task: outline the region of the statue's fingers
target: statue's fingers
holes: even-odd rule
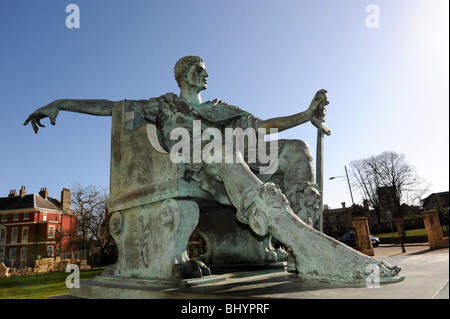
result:
[[[25,121],[23,124],[25,126],[31,121],[33,117],[32,116],[31,114]]]
[[[36,120],[32,119],[31,122],[31,124],[35,133],[36,135],[38,131],[38,128],[36,124]]]
[[[39,119],[37,120],[36,121],[37,125],[41,127],[45,127],[46,126],[40,123],[40,119]]]

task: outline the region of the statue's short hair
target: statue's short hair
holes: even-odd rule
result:
[[[203,62],[202,58],[201,58],[197,56],[186,56],[180,59],[179,59],[174,68],[174,75],[179,87],[181,87],[181,84],[183,80],[183,72],[187,71],[191,66],[193,64],[199,62]]]

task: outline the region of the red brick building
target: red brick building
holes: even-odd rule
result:
[[[422,205],[425,211],[430,210],[448,209],[449,207],[449,193],[447,190],[446,192],[434,193],[431,194],[426,198],[422,200]]]
[[[11,191],[8,197],[0,197],[0,262],[4,262],[8,267],[33,266],[34,260],[40,257],[58,256],[62,250],[66,252],[76,249],[75,244],[77,229],[76,221],[71,213],[71,195],[70,190],[64,188],[61,192],[61,197],[58,199],[48,196],[48,192],[46,188],[42,188],[38,194],[26,194],[26,190],[23,185],[18,195],[15,189]]]

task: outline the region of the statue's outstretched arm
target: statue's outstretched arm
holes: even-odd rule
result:
[[[38,126],[45,127],[39,121],[47,117],[49,118],[52,125],[54,125],[59,111],[68,111],[87,114],[101,116],[110,116],[112,113],[112,108],[117,102],[106,100],[58,100],[36,110],[28,117],[24,123],[26,125],[31,122],[34,132],[38,133]]]
[[[314,116],[318,111],[319,107],[324,103],[327,104],[329,103],[327,99],[326,90],[322,89],[317,92],[310,104],[309,108],[305,111],[289,116],[273,118],[268,120],[263,121],[259,127],[261,128],[265,128],[268,135],[270,128],[277,128],[279,132],[300,125],[304,123],[312,120]]]

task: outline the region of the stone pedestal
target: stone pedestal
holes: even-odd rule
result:
[[[259,265],[264,265],[270,268],[279,266],[284,269],[284,263],[287,259],[287,253],[283,250],[273,248],[271,241],[272,236],[268,235],[264,236],[259,236],[252,231],[248,225],[240,223],[236,218],[235,211],[227,207],[210,211],[203,211],[200,217],[200,221],[197,229],[207,243],[208,249],[205,255],[201,256],[201,260],[208,265],[217,266],[221,266],[238,265],[246,267],[251,267]]]
[[[172,278],[199,277],[203,275],[209,275],[209,271],[194,262],[190,262],[187,253],[187,243],[190,236],[198,222],[199,212],[198,205],[194,201],[169,199],[164,201],[139,206],[116,212],[111,216],[110,225],[110,230],[118,247],[119,254],[117,263],[108,267],[105,271],[105,275],[146,278],[156,278],[167,279]]]
[[[374,256],[374,252],[370,236],[370,232],[368,224],[368,217],[360,217],[358,218],[354,218],[352,221],[353,228],[355,229],[356,245],[357,249],[363,253],[370,256]]]
[[[449,247],[449,239],[443,237],[443,234],[437,212],[438,211],[432,210],[430,211],[426,211],[422,213],[429,243],[430,249],[435,249],[440,248]]]

